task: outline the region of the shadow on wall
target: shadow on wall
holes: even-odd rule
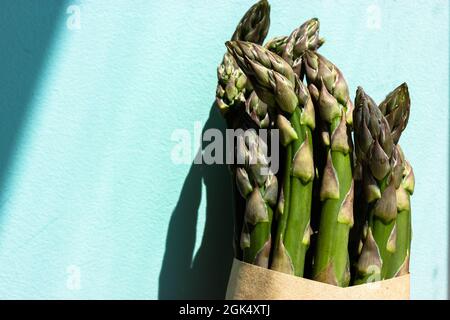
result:
[[[7,183],[8,174],[17,146],[18,141],[29,110],[30,102],[31,102],[48,54],[48,50],[52,43],[52,39],[60,19],[64,17],[66,6],[64,0],[48,0],[44,2],[29,0],[24,1],[10,0],[1,0],[0,5],[0,142],[0,210],[2,206],[3,191]]]
[[[173,211],[168,229],[165,254],[159,280],[159,299],[224,299],[227,283],[233,256],[233,220],[232,187],[230,174],[226,165],[197,165],[193,163],[186,178],[177,204]],[[206,219],[202,242],[197,254],[193,258],[196,235],[198,214],[202,193],[202,180],[206,188]],[[209,117],[203,129],[216,128],[225,133],[225,123],[213,103]]]

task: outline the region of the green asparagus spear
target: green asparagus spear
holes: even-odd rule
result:
[[[244,215],[244,219],[240,242],[241,249],[243,250],[243,261],[263,267],[268,268],[271,246],[271,226],[273,213],[272,208],[276,206],[278,194],[278,184],[276,176],[269,170],[267,156],[267,145],[258,135],[255,129],[250,129],[245,132],[244,136],[238,136],[237,158],[244,160],[242,165],[237,168],[236,175],[236,183],[242,197],[246,199],[246,207]],[[267,108],[263,102],[258,99],[257,95],[253,93],[247,103],[247,112],[254,117],[255,122],[261,129],[266,126],[266,119],[268,119]]]
[[[272,269],[294,274],[298,276],[304,276],[306,264],[306,255],[310,245],[310,237],[312,233],[310,214],[312,207],[310,196],[312,192],[312,183],[306,183],[306,192],[299,191],[299,195],[307,195],[308,199],[299,201],[299,197],[292,197],[292,194],[296,194],[303,186],[296,177],[291,177],[292,157],[292,153],[297,152],[299,145],[295,144],[289,145],[284,149],[286,162],[284,169],[284,173],[283,190],[290,190],[287,201],[282,197],[283,202],[279,204],[281,214],[277,215],[278,223],[276,240],[274,246],[274,256],[272,265]],[[323,44],[323,40],[319,39],[319,21],[316,19],[311,19],[302,24],[301,26],[293,31],[289,37],[285,38],[280,38],[279,42],[283,41],[283,45],[277,45],[281,50],[277,50],[279,55],[293,68],[294,73],[300,77],[301,57],[306,50],[316,50]],[[298,244],[299,250],[295,253],[294,244],[289,244],[290,240],[294,243],[298,241],[299,228],[301,233],[303,230],[303,236],[301,244]],[[309,103],[312,103],[308,92],[302,83],[300,89],[304,91],[304,94]],[[286,258],[292,258],[292,256],[298,260],[292,264],[295,270],[293,271]],[[289,256],[285,254],[286,249],[282,248],[287,245],[293,247],[289,250],[294,252]],[[311,128],[308,129],[308,139],[311,146],[313,138],[311,132]],[[295,129],[296,117],[292,117],[291,121]],[[305,227],[304,223],[305,221],[309,221]],[[269,48],[274,46],[269,43]],[[297,217],[302,217],[302,221]]]
[[[267,0],[261,0],[255,4],[248,10],[239,23],[231,39],[233,41],[246,41],[258,44],[262,44],[268,33],[270,22],[270,6]]]
[[[355,279],[357,263],[361,254],[364,242],[366,238],[368,225],[368,205],[363,190],[363,165],[357,161],[355,154],[353,156],[355,161],[354,170],[354,225],[350,231],[349,240],[349,252],[351,267],[351,284]]]
[[[303,75],[301,67],[303,54],[308,50],[317,50],[325,41],[319,38],[319,31],[320,25],[318,19],[314,18],[307,21],[293,31],[286,39],[282,50],[279,54],[293,69],[294,73],[303,81]],[[316,229],[317,219],[313,216],[309,215],[310,219],[308,226],[309,233],[306,237],[307,244],[302,244],[302,248],[306,253],[306,257],[303,258],[303,250],[301,255],[303,260],[304,267],[302,271],[302,276],[310,276],[312,264],[313,256],[310,251],[311,245],[314,245],[314,239],[309,236],[313,234],[313,225]],[[277,235],[278,238],[284,236],[286,227],[295,233],[296,224],[286,226],[286,220],[289,215],[278,215],[280,222],[278,226]],[[312,187],[312,202],[310,207],[306,207],[309,212],[314,212],[317,205],[316,198],[317,200],[317,181],[314,179]],[[291,187],[291,178],[287,169],[284,175],[286,177],[283,183],[287,189]],[[311,137],[312,141],[316,141],[318,133],[314,130]],[[318,148],[313,148],[313,159],[316,159],[316,152],[318,152]],[[290,161],[288,157],[284,157],[289,160],[285,166],[289,170]],[[278,248],[278,242],[276,242],[274,251],[277,252]],[[291,152],[288,147],[283,150],[287,153]],[[315,161],[314,166],[317,167],[320,163]]]
[[[348,250],[349,231],[353,224],[353,205],[354,187],[352,173],[352,152],[349,129],[352,123],[352,113],[353,107],[346,82],[338,68],[322,56],[312,51],[307,51],[304,55],[303,60],[304,68],[310,91],[316,102],[319,117],[322,141],[325,148],[326,159],[322,175],[322,182],[320,192],[320,197],[322,204],[319,231],[313,269],[313,276],[315,280],[343,287],[348,286],[350,279],[350,270]]]
[[[287,150],[285,175],[285,185],[283,186],[284,206],[278,228],[285,232],[278,232],[273,257],[272,269],[299,276],[303,275],[305,255],[309,244],[310,230],[309,224],[310,218],[312,183],[314,176],[314,168],[312,152],[312,136],[311,131],[315,126],[314,110],[310,96],[305,86],[301,83],[288,63],[263,47],[246,42],[227,42],[228,51],[235,57],[238,64],[250,81],[261,100],[265,101],[277,116],[277,126],[280,131],[280,140]]]
[[[403,168],[403,181],[399,183],[396,191],[397,199],[397,217],[393,232],[395,243],[391,245],[392,252],[387,253],[382,266],[382,278],[387,279],[407,273],[409,264],[410,230],[410,195],[412,194],[414,185],[414,178],[411,166],[406,161],[399,145],[396,146],[397,155],[400,159],[401,166],[396,168],[401,172]],[[403,83],[387,96],[385,100],[380,104],[379,109],[385,117],[389,125],[393,142],[397,144],[403,131],[407,125],[410,113],[410,99],[407,84]],[[408,176],[407,180],[409,192],[404,187],[406,176]],[[396,171],[395,175],[401,177],[402,173]]]
[[[282,53],[283,59],[287,61],[292,67],[295,73],[299,75],[301,74],[302,57],[304,53],[308,50],[314,51],[324,44],[324,40],[319,37],[320,24],[318,19],[314,18],[309,20],[304,23],[299,27],[293,31],[286,41],[286,44]]]
[[[395,252],[396,240],[396,225],[397,212],[396,189],[400,183],[403,164],[400,154],[393,141],[389,124],[373,100],[364,92],[362,88],[358,88],[356,97],[355,122],[355,139],[356,153],[359,162],[363,164],[363,183],[367,202],[370,204],[369,224],[366,239],[357,266],[357,274],[355,284],[371,282],[383,279],[389,255]]]
[[[385,117],[390,127],[391,131],[391,135],[395,144],[397,144],[399,140],[402,133],[406,127],[408,123],[410,112],[410,100],[408,87],[406,83],[403,83],[388,95],[385,100],[381,103],[379,107],[382,113]]]
[[[285,36],[276,37],[270,40],[265,44],[265,48],[278,55],[288,62],[297,74],[300,74],[297,69],[301,67],[301,57],[306,50],[312,50],[314,51],[320,48],[324,44],[324,39],[319,38],[319,32],[320,24],[317,18],[309,19],[299,27],[293,31],[289,37]]]
[[[237,107],[242,106],[250,95],[252,90],[248,86],[247,80],[245,76],[236,64],[232,56],[227,52],[218,68],[218,78],[219,82],[216,92],[216,102],[220,111],[225,115],[235,106]],[[270,24],[270,6],[267,0],[261,0],[249,9],[239,23],[231,39],[236,40],[247,41],[262,44],[267,35]]]
[[[238,129],[242,127],[245,120],[244,116],[246,103],[250,98],[252,90],[244,74],[239,68],[231,55],[227,52],[218,68],[218,84],[216,92],[216,105],[226,120],[228,128],[233,129]],[[239,23],[232,37],[235,40],[244,40],[259,43],[263,42],[268,32],[270,23],[270,6],[266,0],[261,0],[250,8]],[[241,234],[244,227],[244,212],[245,204],[243,199],[238,193],[236,184],[233,184],[233,188],[235,208],[235,234],[234,239],[235,256],[238,258],[243,258],[243,253],[241,249]],[[233,181],[237,179],[236,166],[230,166]],[[266,118],[260,120],[266,122],[262,124],[264,127],[269,120]],[[261,127],[259,123],[255,126]]]
[[[397,207],[396,236],[396,251],[389,257],[388,264],[386,267],[386,273],[385,278],[387,279],[408,274],[409,270],[410,249],[411,243],[411,209],[410,198],[413,193],[415,181],[414,180],[414,174],[411,166],[407,160],[404,160],[404,168],[402,181],[399,187],[396,191]],[[402,150],[400,151],[401,157],[404,158]]]

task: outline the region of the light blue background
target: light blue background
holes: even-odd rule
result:
[[[206,127],[223,127],[220,116],[211,108],[216,86],[216,67],[225,51],[224,44],[253,0],[211,1],[196,0],[136,1],[5,1],[0,4],[0,198],[0,298],[173,298],[222,297],[231,260],[231,214],[228,173],[226,167],[175,165],[171,162],[172,134],[175,129],[187,129],[193,134],[195,121],[199,121]],[[414,236],[411,265],[413,298],[447,299],[448,277],[448,186],[449,2],[445,0],[424,1],[388,0],[347,1],[342,0],[304,1],[272,0],[272,27],[269,36],[286,34],[309,17],[320,17],[322,34],[327,40],[321,52],[338,65],[346,76],[353,95],[359,84],[378,101],[403,81],[408,81],[412,98],[412,111],[410,123],[401,143],[415,169],[417,183],[413,202]],[[80,7],[80,29],[68,28],[66,8],[74,4]]]

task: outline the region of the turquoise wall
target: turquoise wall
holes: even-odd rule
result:
[[[216,68],[224,52],[224,43],[231,35],[237,22],[254,0],[210,1],[192,0],[140,1],[24,1],[5,0],[0,2],[0,164],[0,298],[219,298],[223,296],[231,259],[231,213],[228,171],[224,166],[175,165],[170,158],[175,142],[171,138],[175,129],[187,129],[193,134],[196,121],[204,128],[223,127],[221,118],[212,107],[216,83]],[[414,167],[417,183],[413,203],[414,235],[411,266],[413,298],[446,299],[448,284],[448,188],[449,2],[445,0],[424,1],[390,0],[345,1],[341,0],[303,1],[272,0],[272,25],[270,36],[286,34],[309,17],[319,17],[326,43],[321,52],[341,67],[349,83],[353,95],[359,84],[378,101],[403,81],[408,81],[412,97],[412,115],[402,145]]]

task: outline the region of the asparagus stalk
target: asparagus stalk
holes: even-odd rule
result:
[[[298,81],[298,87],[299,105],[289,119],[298,139],[288,145],[284,145],[287,149],[287,165],[285,168],[285,180],[283,190],[285,194],[289,194],[288,200],[285,199],[284,210],[280,217],[278,226],[272,265],[271,269],[302,277],[304,273],[306,254],[310,244],[310,238],[312,231],[310,226],[311,212],[312,192],[314,173],[312,131],[315,127],[314,118],[314,111],[311,99],[306,87],[302,83]],[[283,124],[279,122],[279,128],[282,129]]]
[[[354,170],[354,225],[350,231],[349,240],[349,254],[351,266],[351,282],[355,281],[355,278],[357,263],[361,254],[364,242],[366,238],[368,225],[368,207],[363,190],[363,167],[354,154],[353,156],[355,161]]]
[[[288,196],[288,202],[282,197],[283,203],[279,204],[281,214],[277,215],[278,221],[272,269],[280,271],[294,274],[298,276],[304,276],[306,266],[306,258],[307,252],[310,246],[310,237],[313,233],[311,225],[312,195],[313,184],[309,181],[304,184],[296,177],[291,174],[292,169],[293,153],[298,152],[299,145],[295,142],[292,146],[288,145],[285,149],[285,156],[286,162],[284,170],[283,190],[290,190]],[[318,19],[311,19],[302,24],[301,26],[293,31],[290,36],[284,39],[282,50],[279,54],[293,69],[294,73],[300,77],[301,58],[306,50],[316,50],[323,44],[323,40],[319,38],[319,23]],[[289,243],[291,241],[297,241],[298,234],[303,232],[303,237],[301,243],[297,244],[299,247],[298,252],[288,255],[284,252],[291,246],[288,251],[295,252],[294,245]],[[296,193],[299,188],[305,188],[306,192],[299,192],[300,195],[305,195],[309,198],[296,202],[300,198],[291,196]],[[302,83],[300,88],[304,92],[305,100],[312,106],[309,93]],[[315,125],[307,131],[309,143],[312,147],[313,134],[311,132]],[[292,256],[297,257],[297,262],[292,264],[294,267],[294,271],[286,257],[292,258]],[[291,122],[296,129],[297,117],[291,117]],[[302,221],[295,217],[302,217]],[[303,224],[307,221],[306,225]]]
[[[276,37],[270,40],[265,44],[265,48],[280,56],[293,67],[294,71],[298,71],[301,66],[301,57],[306,50],[312,50],[314,51],[320,48],[324,44],[324,39],[320,38],[319,37],[320,22],[316,17],[305,22],[299,27],[292,32],[290,36],[284,36]]]
[[[278,184],[276,176],[268,169],[267,146],[254,129],[248,129],[244,136],[238,137],[237,157],[244,160],[244,165],[238,166],[236,174],[236,183],[242,197],[246,199],[246,207],[244,215],[243,227],[240,240],[240,246],[243,251],[243,261],[263,267],[268,268],[271,245],[271,226],[273,214],[272,208],[276,206],[278,194]],[[253,121],[260,128],[267,128],[269,125],[267,107],[257,96],[256,93],[252,93],[246,105],[246,111]]]
[[[239,23],[231,39],[233,41],[246,41],[258,44],[262,44],[268,33],[270,22],[270,6],[267,0],[261,0],[253,5],[245,14]]]
[[[303,54],[308,50],[317,50],[323,45],[324,40],[319,37],[320,24],[318,19],[315,18],[305,21],[301,26],[294,30],[286,40],[282,51],[279,55],[290,64],[294,71],[300,78],[303,82],[302,61]],[[305,260],[305,267],[303,272],[304,276],[310,276],[311,272],[313,256],[311,252],[311,246],[314,247],[315,239],[311,237],[310,242],[304,249],[307,250]],[[312,212],[317,211],[318,196],[317,198],[318,191],[317,180],[313,180],[312,202],[310,210]],[[309,224],[310,235],[313,235],[313,229],[317,229],[317,218],[312,214]],[[321,165],[320,161],[317,161],[317,156],[318,148],[314,147],[313,153],[314,165],[317,173],[317,166]],[[317,142],[317,131],[314,130],[312,134],[312,140]],[[284,233],[283,224],[281,224],[282,228],[279,228],[278,233],[280,234]]]
[[[369,224],[366,239],[357,266],[357,275],[354,284],[358,284],[381,280],[384,272],[383,268],[390,254],[395,251],[396,241],[396,230],[395,226],[397,214],[396,189],[399,183],[398,172],[403,172],[403,166],[400,155],[393,141],[389,124],[373,100],[364,92],[362,88],[358,88],[356,97],[355,122],[355,137],[356,153],[359,162],[363,164],[363,176],[366,199],[370,206]]]
[[[272,174],[266,175],[260,175],[260,168],[266,164],[264,159],[257,149],[261,149],[257,142],[258,138],[256,131],[250,130],[249,141],[246,141],[241,149],[248,154],[248,164],[245,169],[240,167],[237,170],[236,181],[242,196],[247,199],[240,244],[243,251],[243,261],[263,267],[268,268],[269,259],[271,247],[271,237],[272,207],[276,205],[278,190],[278,185],[276,176]],[[252,165],[252,157],[259,157]],[[252,151],[252,145],[257,147]]]
[[[308,50],[314,51],[320,48],[323,44],[324,40],[319,37],[320,24],[318,18],[314,18],[309,20],[304,23],[299,27],[293,31],[286,41],[286,44],[282,53],[283,59],[287,61],[292,67],[295,73],[300,76],[301,72],[302,58],[303,54]]]
[[[227,52],[218,68],[218,79],[219,81],[216,92],[216,102],[220,111],[225,115],[231,110],[236,111],[236,107],[242,106],[250,95],[252,90],[248,86],[246,77],[236,64],[232,56]],[[267,35],[270,24],[270,6],[267,0],[261,0],[249,9],[240,21],[231,39],[232,40],[239,40],[253,42],[258,44],[262,44]]]
[[[403,174],[399,172],[394,173],[399,179],[403,176],[403,181],[396,184],[397,214],[396,223],[394,227],[395,245],[391,246],[394,251],[387,254],[382,267],[382,278],[387,279],[407,273],[409,265],[410,229],[410,195],[412,194],[414,186],[414,177],[411,166],[406,161],[399,145],[397,145],[396,150],[402,166],[397,168],[398,171],[403,169]],[[403,131],[407,125],[410,113],[410,100],[408,87],[405,82],[388,95],[384,101],[380,104],[379,108],[389,125],[393,142],[397,144]],[[408,190],[403,186],[406,184]]]
[[[410,251],[411,241],[411,209],[410,198],[413,193],[415,181],[413,171],[410,164],[407,160],[403,160],[405,164],[401,183],[396,192],[397,205],[396,240],[396,250],[389,258],[388,263],[386,266],[386,273],[385,278],[387,279],[408,274],[409,270]],[[400,151],[400,155],[404,159],[403,151]]]
[[[320,132],[326,157],[322,175],[322,182],[320,192],[320,199],[322,203],[319,231],[313,269],[313,279],[319,281],[343,287],[348,285],[350,280],[350,270],[348,250],[349,231],[353,224],[353,205],[354,187],[352,173],[351,144],[349,129],[352,123],[352,113],[353,107],[346,82],[338,68],[321,55],[308,50],[304,55],[303,62],[306,76],[311,94],[317,103]]]
[[[216,92],[216,105],[227,121],[227,125],[232,128],[233,122],[237,117],[237,110],[245,104],[247,91],[247,78],[237,66],[233,58],[229,54],[225,54],[222,62],[219,66],[217,71],[218,77],[218,84]]]
[[[248,82],[246,77],[237,65],[233,57],[227,52],[218,68],[218,84],[216,92],[216,105],[226,120],[228,128],[235,129],[242,128],[245,121],[246,101],[250,99],[252,89]],[[261,0],[249,9],[240,21],[232,37],[233,40],[244,40],[258,43],[262,43],[267,35],[270,23],[270,6],[266,0]],[[244,228],[244,213],[246,205],[243,198],[238,194],[237,184],[233,184],[235,209],[235,221],[234,242],[235,256],[243,259],[241,245],[242,231]],[[237,179],[235,166],[230,167],[233,180]]]
[[[408,123],[410,112],[410,99],[408,87],[406,83],[404,83],[398,87],[387,96],[384,101],[380,104],[379,108],[382,113],[385,117],[388,123],[391,130],[391,135],[394,143],[397,144],[399,141],[401,135]]]
[[[309,224],[310,218],[312,183],[314,176],[314,168],[312,152],[312,136],[311,131],[315,126],[314,110],[310,96],[305,86],[301,83],[288,63],[281,58],[263,47],[246,42],[227,42],[228,51],[235,57],[238,64],[246,75],[260,98],[267,103],[273,113],[277,113],[277,125],[280,130],[280,141],[287,149],[286,164],[283,190],[284,198],[284,206],[278,228],[281,232],[277,232],[273,257],[272,269],[299,276],[303,275],[306,250],[309,244],[310,230]]]

